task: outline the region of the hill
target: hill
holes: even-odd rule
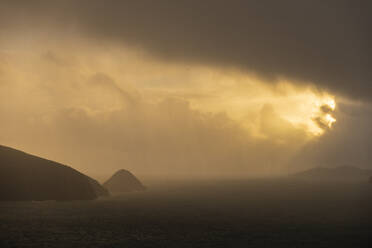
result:
[[[138,179],[130,172],[126,170],[119,170],[108,180],[103,184],[104,187],[110,191],[108,192],[114,193],[118,193],[136,191],[141,191],[146,189]]]
[[[110,194],[108,190],[102,186],[99,182],[94,179],[87,176],[86,176],[97,197],[106,197],[110,196]]]
[[[12,201],[15,200],[19,201],[36,200],[91,200],[96,198],[105,191],[96,181],[72,168],[62,164],[31,155],[15,149],[4,146],[0,146],[0,200]]]
[[[313,180],[328,181],[368,181],[372,174],[372,170],[361,169],[361,168],[350,166],[338,166],[340,167],[329,168],[323,167],[319,167],[313,168],[303,172],[298,173],[294,175],[297,178]]]

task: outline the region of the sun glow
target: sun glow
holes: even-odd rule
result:
[[[332,126],[336,121],[337,120],[330,115],[331,114],[326,114],[324,118],[328,127],[331,128]]]
[[[319,136],[323,134],[326,130],[331,128],[336,121],[335,117],[332,115],[336,108],[336,103],[334,97],[328,94],[318,95],[310,90],[299,94],[300,96],[295,98],[295,101],[291,102],[293,104],[284,109],[287,113],[282,113],[282,117],[287,120],[296,127],[301,127],[305,129],[310,136]],[[278,107],[278,111],[279,113],[283,111]]]
[[[335,100],[331,98],[332,99],[328,99],[326,102],[326,103],[330,108],[333,112],[334,111],[336,107],[336,105]]]
[[[324,133],[325,130],[330,129],[331,129],[336,121],[335,117],[332,115],[334,112],[336,108],[336,103],[333,96],[325,96],[317,101],[315,105],[316,105],[316,110],[313,115],[312,120],[314,124],[315,124],[317,128],[317,132],[315,132],[316,135],[320,135]]]

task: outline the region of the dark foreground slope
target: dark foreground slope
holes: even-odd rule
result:
[[[90,184],[94,191],[97,197],[106,197],[110,196],[110,194],[108,190],[102,186],[99,182],[94,179],[87,176],[88,180],[89,180]]]
[[[5,146],[0,146],[0,200],[19,200],[23,201],[28,200],[89,200],[97,198],[97,194],[92,186],[93,182],[85,175],[67,166],[31,155],[25,153]]]
[[[367,182],[372,175],[372,171],[351,166],[341,166],[333,168],[318,167],[310,169],[306,171],[295,174],[294,176],[299,179],[304,179],[314,181],[327,181],[332,182],[330,181],[351,182]]]
[[[141,191],[146,189],[138,179],[130,172],[126,170],[119,170],[108,180],[103,184],[104,187],[110,191],[108,192],[117,193],[136,191]]]

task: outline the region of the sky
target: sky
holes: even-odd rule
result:
[[[278,1],[165,0],[153,1],[44,1],[5,1],[0,5],[0,143],[67,164],[97,178],[103,178],[122,168],[146,176],[218,177],[284,175],[312,167],[350,165],[371,169],[369,150],[372,136],[370,128],[372,122],[371,53],[370,16],[371,4],[368,0]]]

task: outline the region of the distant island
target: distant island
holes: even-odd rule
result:
[[[322,167],[318,167],[312,168],[306,171],[301,172],[294,174],[295,179],[296,178],[316,181],[344,181],[353,182],[364,181],[364,182],[368,181],[372,182],[372,170],[362,169],[357,167],[351,166],[340,166],[332,168]]]
[[[102,196],[109,196],[108,191],[104,188],[95,180],[72,168],[62,164],[31,155],[9,147],[4,146],[0,146],[0,200],[5,201],[58,200],[62,201],[73,200],[92,200]]]
[[[126,170],[123,169],[118,171],[102,185],[110,191],[108,192],[115,193],[120,193],[136,191],[142,191],[146,189],[146,187],[130,172]]]

